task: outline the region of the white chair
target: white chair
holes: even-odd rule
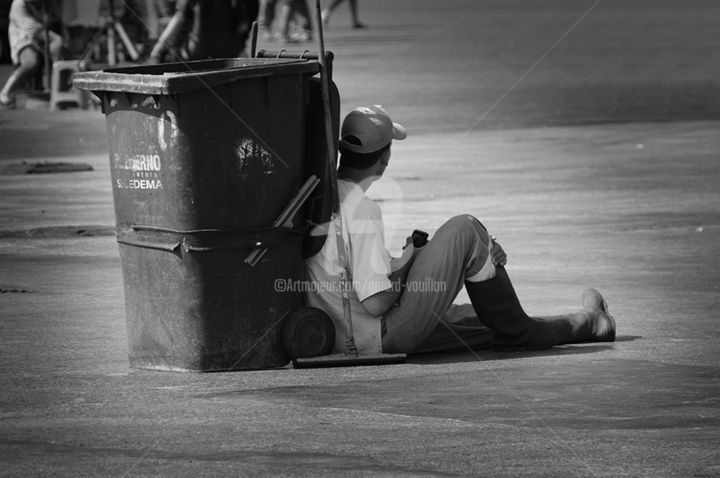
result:
[[[87,99],[82,92],[76,89],[72,85],[72,75],[79,70],[79,61],[74,60],[70,61],[54,61],[52,67],[50,99],[49,107],[50,111],[56,111],[58,103],[74,103],[83,109],[87,109]]]

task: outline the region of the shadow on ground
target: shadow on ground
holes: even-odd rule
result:
[[[544,350],[531,350],[518,348],[474,350],[462,350],[412,355],[408,357],[408,362],[415,364],[445,364],[484,361],[498,361],[522,359],[537,357],[548,357],[570,355],[586,355],[606,351],[613,348],[612,342],[607,344],[590,344],[559,346]],[[641,338],[637,336],[624,336],[617,339],[619,341],[635,340]]]

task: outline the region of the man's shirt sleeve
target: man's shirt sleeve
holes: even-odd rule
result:
[[[375,203],[359,209],[351,222],[350,231],[350,256],[352,260],[352,268],[351,272],[354,289],[360,302],[373,295],[392,288],[392,284],[388,277],[391,271],[390,262],[390,255],[384,244],[384,228],[380,209]]]

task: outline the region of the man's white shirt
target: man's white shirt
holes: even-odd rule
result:
[[[393,288],[388,276],[391,271],[390,254],[385,246],[382,213],[377,204],[369,198],[357,184],[339,179],[338,188],[343,235],[348,265],[347,272],[353,284],[349,294],[355,343],[359,353],[382,353],[381,317],[372,317],[364,308],[360,302],[375,294]],[[306,280],[311,284],[306,295],[306,305],[324,310],[332,318],[336,330],[335,353],[345,352],[346,328],[342,305],[341,270],[338,258],[335,224],[331,223],[313,228],[312,234],[324,234],[327,230],[327,238],[320,252],[305,261]]]

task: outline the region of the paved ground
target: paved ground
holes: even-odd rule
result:
[[[473,212],[499,237],[510,255],[509,270],[529,313],[553,313],[574,310],[584,287],[596,286],[606,294],[620,330],[617,343],[559,347],[545,352],[472,352],[412,357],[405,365],[325,370],[277,370],[207,374],[164,373],[133,370],[127,366],[122,280],[116,243],[104,124],[101,113],[71,110],[51,114],[35,110],[0,112],[0,167],[35,161],[83,162],[94,171],[61,174],[0,176],[0,367],[0,473],[10,476],[219,476],[720,476],[720,348],[716,326],[719,291],[720,181],[719,49],[716,44],[720,10],[712,1],[594,2],[469,1],[435,2],[363,1],[361,13],[370,30],[352,31],[342,6],[328,29],[328,44],[337,54],[336,75],[346,110],[357,103],[381,102],[410,129],[411,138],[395,147],[389,177],[374,189],[389,222],[398,225],[393,247],[416,226],[431,231],[456,212]]]

